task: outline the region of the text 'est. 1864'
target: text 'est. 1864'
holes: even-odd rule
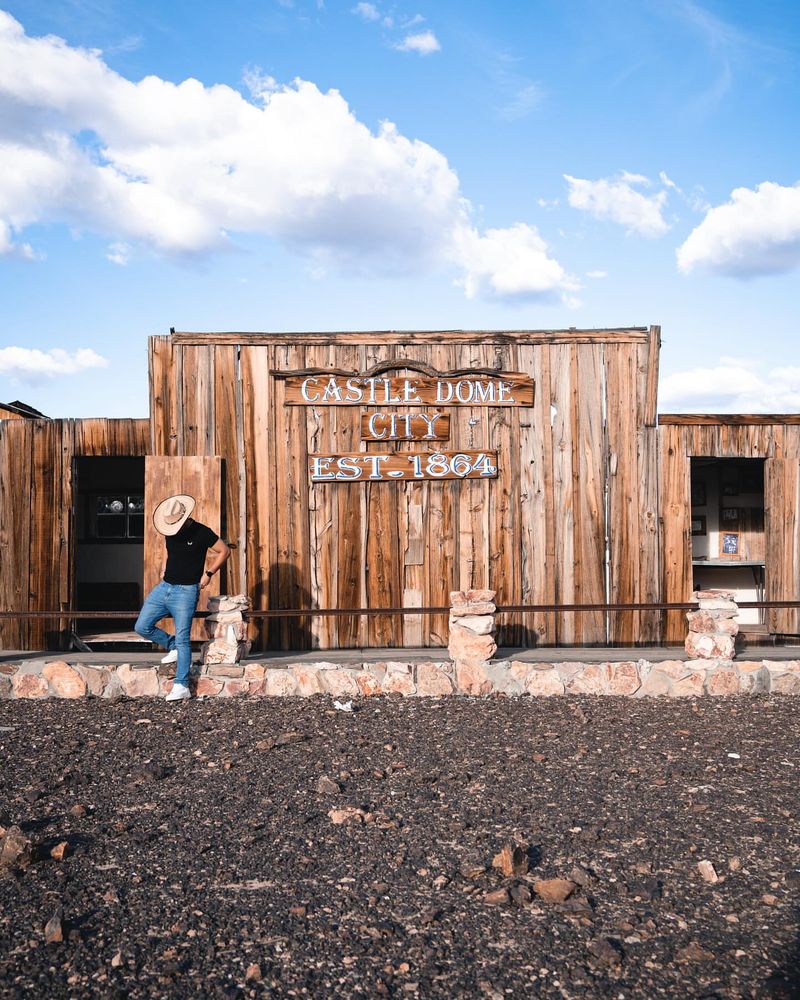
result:
[[[309,454],[309,472],[312,483],[366,481],[476,479],[497,477],[497,453],[493,451],[463,451],[454,453],[434,452],[400,452],[391,454],[355,453],[333,455]]]

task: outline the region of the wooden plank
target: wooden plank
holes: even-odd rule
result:
[[[640,548],[639,527],[639,481],[636,442],[637,419],[639,415],[638,398],[639,375],[635,345],[620,345],[605,350],[607,397],[607,423],[609,458],[608,505],[609,564],[609,601],[613,603],[628,603],[636,600]],[[618,612],[609,615],[609,641],[616,643],[630,644],[636,641],[639,623],[639,612]]]
[[[765,591],[767,601],[797,600],[800,577],[800,462],[797,458],[785,459],[772,458],[765,461],[765,517],[766,549]],[[777,634],[800,635],[800,609],[769,609],[767,617],[769,632]]]
[[[498,604],[515,604],[521,601],[521,563],[519,549],[519,488],[520,414],[518,410],[495,408],[488,411],[489,444],[496,452],[497,457],[491,462],[498,470],[498,475],[489,485],[490,561],[491,588],[496,590]],[[518,614],[507,614],[500,621],[497,634],[497,643],[502,646],[517,646],[521,638],[521,620]],[[517,367],[516,346],[492,347],[491,367]]]
[[[646,351],[646,381],[644,399],[643,421],[646,426],[656,426],[658,421],[657,406],[658,383],[661,336],[661,326],[655,325],[650,327]]]
[[[360,426],[361,438],[365,440],[400,441],[423,441],[448,440],[450,436],[450,414],[434,412],[422,415],[416,415],[408,413],[391,413],[380,411],[364,412],[361,416]]]
[[[27,612],[29,608],[30,535],[31,527],[30,510],[27,501],[31,491],[31,455],[32,429],[30,420],[8,421],[0,421],[0,547],[0,609]],[[3,619],[0,623],[0,644],[3,649],[28,649],[28,622]]]
[[[573,476],[573,411],[571,377],[571,345],[562,345],[550,350],[552,425],[554,517],[555,527],[555,568],[556,602],[560,604],[576,604],[575,543],[575,522]],[[557,639],[559,643],[573,645],[576,640],[576,614],[563,612],[557,616]]]
[[[662,549],[662,592],[665,603],[681,603],[691,600],[693,583],[692,578],[690,520],[690,464],[682,428],[678,426],[666,426],[659,429],[659,449]],[[664,623],[664,639],[665,643],[682,645],[686,635],[686,623],[684,613],[679,611],[666,612]]]
[[[327,606],[362,607],[366,598],[363,586],[363,529],[362,516],[363,486],[348,490],[327,490],[321,486],[312,488],[324,494],[324,502],[333,506],[328,516],[336,527],[328,534],[329,564],[333,569],[326,600],[332,602]],[[340,452],[357,451],[360,447],[358,424],[350,410],[329,409],[325,411],[331,447]],[[359,634],[363,622],[357,617],[330,620],[328,630],[324,635],[331,648],[352,648],[360,644]],[[329,360],[344,368],[358,368],[360,361],[360,348],[355,345],[329,348]]]
[[[553,506],[553,457],[551,413],[550,356],[547,348],[525,345],[517,348],[519,367],[532,374],[538,387],[535,410],[520,414],[520,463],[519,476],[520,516],[519,521],[521,586],[522,604],[553,604],[556,600],[555,577],[555,530]],[[528,647],[556,644],[556,616],[552,613],[526,613],[522,617],[521,645]]]
[[[243,458],[245,473],[245,555],[246,573],[245,590],[251,598],[253,609],[266,610],[271,607],[270,594],[273,586],[272,577],[277,571],[277,539],[275,519],[276,489],[274,442],[274,416],[272,412],[271,350],[267,347],[243,347],[240,352],[240,380],[241,384],[243,441],[247,443]],[[279,623],[269,626],[264,619],[257,626],[255,638],[259,648],[272,648],[273,637],[279,636]]]
[[[501,371],[496,378],[484,376],[466,376],[457,378],[410,375],[401,377],[324,375],[290,376],[285,378],[285,405],[308,406],[430,406],[445,407],[472,406],[509,407],[533,405],[534,385],[530,378],[519,373]]]
[[[213,345],[201,347],[183,348],[183,396],[182,415],[183,437],[181,453],[188,456],[202,456],[214,454],[214,385],[213,366],[215,349]]]
[[[800,424],[800,414],[658,414],[658,421],[659,425],[732,425],[736,426],[747,425],[786,425],[795,426]]]
[[[308,473],[306,415],[302,408],[285,405],[285,380],[270,377],[275,425],[274,438],[274,464],[271,473],[276,482],[276,494],[274,523],[277,539],[277,562],[270,570],[270,607],[306,608],[311,606],[309,532],[307,515],[309,490]],[[281,620],[278,630],[280,649],[310,649],[310,619],[293,618]],[[273,371],[302,367],[305,363],[305,347],[287,346],[275,348]]]
[[[150,450],[152,454],[169,455],[177,455],[178,421],[176,390],[175,350],[171,338],[164,336],[149,337],[148,349],[150,408]]]
[[[171,335],[172,343],[179,345],[232,344],[252,346],[300,346],[316,344],[357,345],[460,345],[471,344],[486,345],[523,343],[532,344],[565,343],[569,344],[588,343],[639,343],[648,341],[650,330],[646,327],[549,330],[498,330],[386,331],[226,332],[198,332],[178,331]]]
[[[575,513],[574,567],[576,603],[602,603],[606,602],[606,521],[605,500],[607,439],[602,419],[605,389],[604,366],[604,345],[571,347],[572,435],[573,509]],[[575,616],[574,629],[575,641],[586,645],[606,643],[606,615],[602,612],[586,612]]]
[[[398,606],[402,599],[402,579],[399,567],[400,554],[399,521],[399,493],[403,485],[395,483],[367,483],[363,486],[364,502],[362,513],[364,565],[363,584],[367,607]],[[363,623],[361,634],[369,646],[392,647],[402,645],[402,623],[395,617],[371,617]],[[367,370],[373,366],[393,359],[397,353],[392,345],[365,345],[360,354],[360,370]],[[379,443],[365,442],[366,451],[382,450]]]
[[[58,421],[30,421],[33,433],[32,445],[30,507],[30,557],[28,582],[29,592],[28,610],[50,610],[59,606],[59,581],[61,529],[60,516],[60,484],[55,473],[60,471],[61,444]],[[58,648],[60,644],[57,636],[58,620],[32,620],[28,627],[28,647],[39,650]]]
[[[430,481],[417,487],[423,490],[424,502],[424,533],[426,552],[426,564],[416,576],[424,589],[424,600],[432,606],[449,606],[449,592],[458,588],[460,525],[459,499],[462,490],[479,490],[483,496],[482,504],[474,516],[485,528],[483,535],[479,535],[485,548],[477,565],[477,573],[485,579],[489,571],[488,532],[488,482],[479,483],[447,481]],[[431,366],[437,370],[457,370],[464,367],[465,354],[470,353],[478,359],[478,367],[485,367],[489,353],[488,347],[476,345],[474,351],[458,344],[435,344],[427,347],[427,357]],[[485,407],[462,407],[453,412],[453,447],[462,447],[464,427],[471,419],[480,419],[481,444],[488,444],[487,421],[489,410]],[[449,633],[448,615],[434,615],[425,618],[422,645],[434,647],[446,647]]]
[[[213,452],[222,459],[222,495],[221,528],[222,536],[231,547],[230,559],[220,574],[220,586],[223,593],[239,592],[243,571],[241,562],[246,540],[241,534],[240,485],[244,478],[244,465],[240,447],[241,436],[238,432],[239,410],[237,399],[238,376],[237,367],[237,347],[213,347],[213,407],[212,424],[214,435]]]

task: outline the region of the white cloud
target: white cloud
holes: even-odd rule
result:
[[[365,2],[359,2],[353,7],[351,12],[358,15],[368,21],[376,21],[380,19],[380,14],[377,8],[373,3]]]
[[[106,256],[109,261],[120,266],[126,266],[129,262],[131,252],[131,248],[129,244],[122,242],[115,242],[110,245]]]
[[[54,37],[30,38],[14,19],[0,11],[0,253],[20,252],[25,228],[36,223],[58,224],[102,234],[112,243],[175,255],[204,253],[228,247],[239,232],[270,236],[326,266],[396,271],[448,265],[464,273],[463,287],[494,295],[549,294],[571,289],[572,283],[533,227],[521,225],[480,234],[473,226],[471,206],[461,192],[458,177],[443,154],[425,142],[405,137],[388,121],[374,132],[357,119],[340,93],[300,80],[283,86],[253,69],[246,76],[252,99],[223,84],[207,87],[192,78],[176,84],[151,75],[135,84],[107,67],[99,52],[74,48]]]
[[[421,55],[428,55],[440,51],[441,45],[433,32],[429,30],[422,32],[409,34],[400,42],[393,46],[399,51],[407,51],[416,52]]]
[[[564,291],[577,289],[578,285],[548,253],[547,245],[534,227],[520,223],[505,229],[489,229],[482,235],[472,227],[463,227],[457,235],[458,258],[462,261],[466,271],[464,278],[459,282],[464,288],[466,296],[471,299],[479,296],[519,300],[551,294],[556,290]]]
[[[754,189],[740,188],[733,190],[727,203],[712,208],[677,251],[678,268],[686,274],[697,267],[722,274],[745,277],[786,272],[800,265],[800,182],[790,187],[771,182],[763,182]]]
[[[586,272],[586,276],[593,279],[603,279],[607,277],[607,271],[597,269],[599,270],[593,270]]]
[[[800,411],[800,367],[787,366],[768,368],[756,359],[723,358],[715,366],[694,368],[662,377],[659,388],[659,411],[666,412],[777,413]]]
[[[568,202],[572,207],[587,212],[596,219],[612,221],[621,225],[629,232],[648,237],[662,236],[670,228],[662,215],[669,194],[665,188],[650,195],[644,194],[635,188],[652,186],[646,176],[624,172],[615,177],[590,180],[564,175],[569,187]]]
[[[89,368],[107,367],[108,361],[91,349],[79,349],[72,353],[61,349],[43,350],[12,346],[0,349],[0,375],[16,377],[29,382],[34,382],[46,377],[77,373]]]

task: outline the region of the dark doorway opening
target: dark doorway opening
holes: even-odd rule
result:
[[[136,613],[141,606],[143,582],[144,547],[144,495],[145,463],[143,457],[82,457],[75,460],[75,608],[79,611],[114,611]],[[91,647],[143,642],[133,630],[134,618],[126,617],[116,619],[76,619],[75,631],[78,642]]]
[[[728,589],[734,591],[738,601],[762,601],[765,594],[766,561],[764,459],[726,459],[706,457],[691,457],[691,533],[693,582],[695,589]],[[741,609],[738,618],[742,639],[753,637],[754,641],[769,634],[763,609]]]

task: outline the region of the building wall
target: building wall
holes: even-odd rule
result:
[[[152,453],[162,455],[220,455],[223,459],[224,533],[236,544],[229,578],[253,597],[256,608],[447,606],[450,589],[487,586],[497,591],[500,604],[552,604],[658,601],[660,585],[656,408],[658,328],[596,331],[385,334],[178,334],[150,339]],[[535,402],[532,408],[461,407],[448,409],[452,420],[447,450],[497,449],[500,473],[497,479],[434,482],[311,484],[308,470],[310,453],[387,452],[387,445],[360,441],[358,407],[302,407],[285,405],[285,380],[275,374],[316,368],[361,374],[384,362],[423,364],[439,373],[481,369],[525,373],[535,380]],[[443,616],[289,619],[262,631],[261,641],[278,648],[443,645],[448,623]],[[656,641],[660,635],[660,617],[652,613],[536,613],[506,616],[500,641],[505,644],[577,644]]]
[[[73,458],[82,455],[144,455],[149,445],[149,420],[101,419],[79,420],[0,420],[0,606],[3,610],[46,611],[72,608],[74,575],[73,496]],[[0,649],[56,649],[62,647],[68,628],[68,620],[0,620]]]
[[[691,600],[692,582],[690,519],[690,457],[756,458],[765,460],[766,600],[797,600],[800,593],[800,415],[690,415],[659,416],[659,437],[662,517],[663,521],[663,592],[665,602],[685,602]],[[800,615],[794,610],[774,609],[767,613],[767,626],[772,633],[800,634]],[[674,611],[666,615],[665,642],[680,642],[685,634],[684,612]]]

